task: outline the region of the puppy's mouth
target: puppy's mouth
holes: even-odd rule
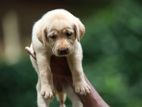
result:
[[[58,50],[58,55],[62,57],[62,56],[66,56],[69,55],[69,49],[60,49],[62,50]]]
[[[61,55],[57,55],[57,57],[65,57],[69,55],[67,54],[63,54]]]
[[[62,57],[67,56],[71,53],[70,52],[68,48],[64,48],[62,49],[58,49],[55,54],[55,56]]]

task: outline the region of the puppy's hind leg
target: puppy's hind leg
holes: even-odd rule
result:
[[[63,92],[61,92],[57,91],[56,93],[56,97],[59,102],[60,106],[58,107],[66,107],[65,102],[66,98],[66,94]]]

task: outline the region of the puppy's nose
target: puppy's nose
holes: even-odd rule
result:
[[[60,55],[65,55],[69,53],[69,49],[67,48],[60,48],[62,49],[58,49],[59,56]]]

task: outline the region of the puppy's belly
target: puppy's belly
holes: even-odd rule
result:
[[[53,72],[53,79],[54,87],[55,87],[57,91],[62,91],[63,89],[64,88],[70,86],[72,87],[72,77],[71,72],[68,65],[66,57],[60,57],[52,56],[51,59],[51,63],[50,63],[52,74]]]

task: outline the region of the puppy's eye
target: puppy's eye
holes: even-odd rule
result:
[[[55,40],[57,36],[56,35],[53,35],[49,36],[49,38],[54,40],[54,38]]]
[[[67,32],[64,34],[68,37],[72,36],[73,33],[71,32]]]

